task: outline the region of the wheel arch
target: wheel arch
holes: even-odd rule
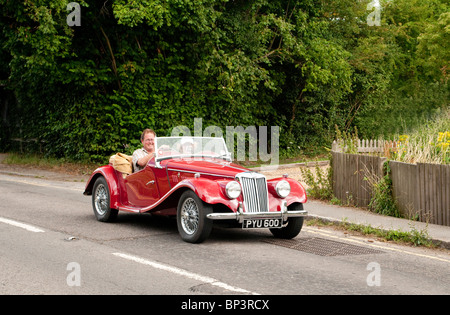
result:
[[[110,195],[110,207],[114,209],[118,209],[119,205],[119,191],[118,182],[117,178],[116,173],[112,166],[107,165],[96,169],[91,176],[86,185],[83,194],[86,195],[92,195],[94,184],[99,177],[104,177],[107,183]]]
[[[238,200],[231,200],[224,196],[221,190],[220,184],[216,181],[208,179],[185,179],[179,183],[173,191],[169,195],[165,196],[163,201],[156,206],[145,210],[143,212],[151,211],[156,212],[169,208],[173,209],[177,207],[182,194],[186,191],[191,190],[206,204],[210,205],[215,209],[220,209],[225,212],[228,211],[232,211],[238,208]]]

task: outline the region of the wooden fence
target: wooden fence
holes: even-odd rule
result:
[[[353,143],[351,140],[350,143],[346,144],[341,140],[337,141],[333,141],[332,146],[332,151],[339,152],[347,152],[350,150],[349,146],[353,146],[358,153],[384,153],[390,150],[395,150],[398,144],[396,141],[380,140],[370,140],[358,139]]]
[[[450,165],[428,164],[423,163],[413,164],[390,161],[391,176],[393,188],[393,196],[399,210],[406,218],[418,218],[421,222],[450,226]],[[368,206],[373,195],[369,179],[379,179],[384,176],[383,167],[386,158],[371,155],[349,154],[332,151],[333,183],[333,193],[340,200],[362,207]]]
[[[332,151],[333,183],[333,192],[335,197],[347,203],[351,203],[357,206],[364,207],[368,206],[372,197],[372,190],[367,176],[374,176],[380,179],[383,175],[383,164],[387,159],[382,157],[354,154],[349,154]]]
[[[419,221],[435,224],[450,226],[450,165],[428,164],[424,163],[412,164],[393,161],[389,161],[393,188],[394,199],[400,212],[406,217],[411,218],[418,217]]]
[[[46,143],[46,141],[35,138],[26,139],[20,138],[12,138],[11,141],[19,143],[20,153],[24,153],[24,145],[23,145],[24,143],[26,148],[30,143],[32,143],[37,144],[39,147],[39,152],[43,154],[42,145]]]

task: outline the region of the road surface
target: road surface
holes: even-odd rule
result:
[[[450,294],[450,256],[448,251],[402,246],[354,236],[330,229],[305,226],[299,236],[289,241],[275,240],[268,231],[215,228],[207,241],[195,245],[183,242],[178,235],[175,220],[147,215],[120,213],[116,223],[104,223],[96,221],[91,207],[91,198],[82,195],[85,183],[56,181],[0,174],[0,294],[95,294],[208,295],[255,295],[352,294]],[[185,307],[197,307],[186,300]]]

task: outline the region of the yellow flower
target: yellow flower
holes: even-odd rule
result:
[[[444,142],[448,139],[450,139],[450,132],[448,131],[444,132],[439,132],[438,135],[438,142]]]
[[[404,142],[408,142],[409,136],[407,135],[400,135],[399,137],[399,141],[400,143]]]
[[[438,144],[437,143],[436,147],[444,151],[446,151],[450,145],[450,142],[442,142]]]

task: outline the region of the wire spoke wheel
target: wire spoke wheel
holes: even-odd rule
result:
[[[212,213],[212,206],[204,202],[191,190],[186,190],[181,196],[178,204],[177,213],[177,226],[180,235],[184,241],[192,243],[199,243],[205,240],[211,232],[213,224],[211,220],[207,218],[207,214]]]
[[[117,209],[111,209],[110,204],[110,196],[108,184],[104,177],[100,176],[96,180],[94,184],[92,198],[92,204],[94,213],[98,221],[106,222],[110,222],[114,221],[117,217],[118,211]]]
[[[98,184],[96,191],[95,189],[94,201],[95,209],[99,215],[104,216],[107,211],[109,206],[108,203],[108,195],[106,189],[106,187],[102,184]]]
[[[193,198],[187,198],[182,205],[181,210],[181,224],[185,232],[190,235],[194,234],[197,230],[199,225],[199,210],[197,205]]]

